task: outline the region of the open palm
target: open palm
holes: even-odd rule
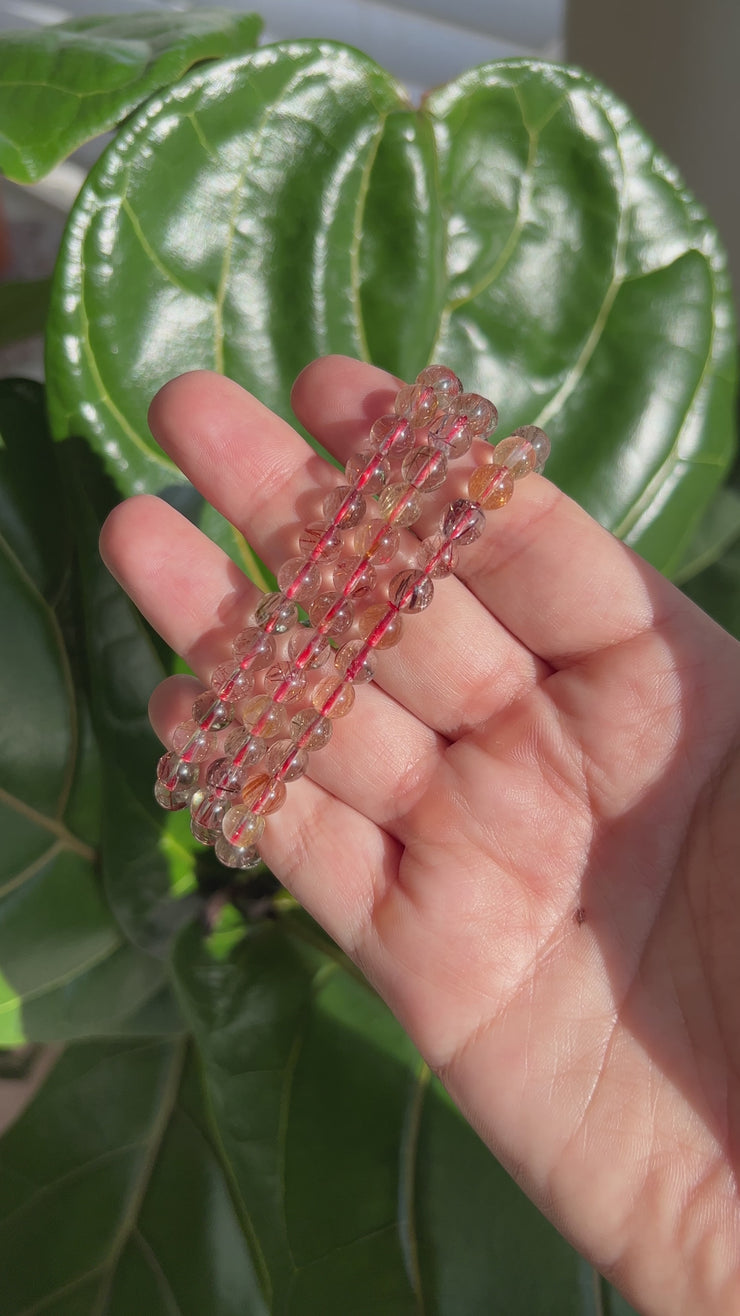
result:
[[[408,621],[401,646],[381,656],[375,684],[361,690],[352,716],[337,723],[329,749],[311,756],[309,776],[290,786],[287,804],[265,833],[263,855],[274,871],[367,974],[486,1142],[555,1224],[646,1313],[731,1313],[740,1306],[740,645],[543,479],[531,476],[461,558],[458,577],[439,583],[432,609]],[[240,529],[273,570],[294,553],[297,527],[313,518],[337,475],[287,426],[229,380],[192,373],[161,391],[150,415],[154,435],[201,492]],[[229,653],[230,641],[252,612],[258,593],[218,548],[163,501],[138,497],[116,508],[103,530],[103,556],[143,612],[204,679]],[[383,372],[344,358],[326,358],[300,375],[293,401],[300,422],[342,461],[362,446],[370,421],[390,408],[397,384]],[[152,699],[152,721],[164,742],[190,708],[194,682],[182,676],[163,683]],[[449,494],[429,497],[418,534],[431,534]]]

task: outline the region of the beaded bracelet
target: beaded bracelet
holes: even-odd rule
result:
[[[403,614],[421,612],[432,602],[435,581],[456,569],[458,548],[474,542],[484,530],[485,511],[503,507],[512,496],[515,481],[543,468],[551,447],[546,434],[536,426],[522,426],[494,447],[491,461],[478,466],[468,478],[468,498],[456,498],[443,512],[438,533],[418,543],[415,566],[407,566],[390,578],[385,601],[368,603],[376,589],[378,571],[391,565],[400,545],[400,528],[410,527],[422,516],[423,496],[439,489],[447,476],[448,462],[467,453],[474,438],[489,438],[498,423],[496,408],[484,396],[464,392],[457,376],[449,368],[433,364],[397,393],[393,413],[377,419],[370,429],[368,447],[347,460],[345,482],[329,492],[323,502],[323,520],[309,523],[299,536],[300,556],[289,559],[277,574],[278,591],[264,595],[251,621],[232,644],[233,664],[220,664],[211,675],[210,686],[193,702],[192,717],[175,728],[171,749],[159,760],[154,797],[167,810],[190,808],[192,832],[229,868],[247,869],[261,862],[259,848],[267,816],[283,806],[287,784],[306,773],[309,754],[329,744],[333,720],[350,712],[355,699],[355,686],[374,679],[378,651],[393,647],[402,638]],[[332,656],[337,675],[310,680]],[[288,718],[287,706],[306,697],[311,702]],[[353,542],[349,556],[344,554],[344,536],[350,531]],[[279,656],[278,643],[290,632],[285,655]],[[331,569],[333,590],[326,589],[323,574]],[[228,727],[232,728],[219,751],[218,736]],[[300,607],[308,613],[303,625],[298,626]],[[347,638],[355,622],[360,638]]]

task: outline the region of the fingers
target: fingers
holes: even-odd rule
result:
[[[605,531],[585,512],[545,480],[533,475],[517,483],[512,501],[502,509],[488,513],[486,531],[477,542],[461,550],[457,575],[521,644],[553,666],[561,666],[640,633],[652,624],[658,611],[671,605],[675,592],[665,580]],[[345,434],[357,436],[375,386],[361,363],[344,361],[341,371],[334,371],[334,357],[317,360],[303,371],[293,390],[293,404],[300,422],[332,451],[338,451]],[[421,537],[437,531],[440,512],[453,497],[464,495],[467,477],[475,464],[473,452],[450,466],[450,481],[425,501],[424,515],[414,528]],[[477,460],[485,459],[486,448],[476,447]]]
[[[231,381],[201,372],[181,377],[163,388],[151,407],[150,420],[155,437],[210,502],[243,531],[254,548],[274,571],[297,551],[297,535],[304,524],[322,518],[323,495],[342,481],[340,475],[324,461],[286,424]],[[440,583],[433,610],[405,622],[403,643],[393,656],[381,655],[377,682],[418,717],[447,736],[454,736],[480,722],[530,688],[545,670],[454,578]],[[392,406],[398,382],[380,370],[343,358],[330,358],[315,390],[313,418],[317,438],[344,463],[349,455],[361,449],[373,420]],[[396,569],[412,559],[418,539],[406,531],[405,552]],[[295,396],[301,397],[302,385],[299,379]]]
[[[229,658],[231,639],[247,623],[259,594],[222,551],[169,505],[146,495],[118,505],[107,521],[100,541],[104,559],[138,607],[171,647],[180,652],[205,684],[215,666]],[[337,720],[328,751],[311,755],[309,772],[315,781],[363,815],[403,836],[403,819],[436,768],[446,742],[396,702],[372,687],[358,690],[350,720]],[[178,723],[189,718],[194,695],[192,679],[177,677],[163,683],[151,699],[152,723],[165,744],[171,743],[171,734]]]

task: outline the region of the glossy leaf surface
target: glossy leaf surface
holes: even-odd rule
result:
[[[77,681],[76,658],[67,645],[72,545],[59,491],[56,455],[46,431],[42,389],[23,380],[0,383],[0,685],[0,825],[3,841],[0,856],[0,1045],[14,1045],[24,1040],[58,1040],[86,1034],[125,1030],[131,1016],[147,1009],[162,992],[163,972],[157,961],[128,945],[104,901],[97,870],[100,821],[99,760],[86,705]],[[160,1005],[155,1005],[156,1030],[163,1026]]]
[[[198,366],[225,371],[285,415],[291,380],[308,359],[331,350],[367,357],[408,379],[432,358],[444,360],[500,406],[500,434],[523,422],[545,423],[553,439],[552,477],[602,521],[665,570],[676,565],[731,456],[734,331],[724,258],[712,229],[673,171],[611,95],[576,71],[521,62],[486,66],[433,93],[419,111],[409,108],[397,84],[367,58],[344,47],[309,42],[264,48],[250,56],[200,67],[132,118],[92,172],[70,220],[53,295],[48,363],[54,435],[84,434],[100,452],[122,492],[163,489],[180,477],[148,436],[145,416],[152,395],[170,376]],[[217,536],[248,567],[240,544],[222,530]]]
[[[238,15],[216,8],[176,15],[161,12],[79,18],[58,24],[2,33],[2,62],[0,66],[0,170],[19,183],[35,182],[86,141],[115,126],[151,94],[178,79],[193,63],[254,48],[262,23],[256,15]]]
[[[0,1142],[0,1316],[17,1316],[37,1309],[65,1316],[133,1316],[134,1312],[154,1316],[266,1316],[237,1212],[210,1131],[197,1070],[185,1042],[87,1043],[69,1048],[28,1110]]]
[[[280,926],[255,928],[226,956],[202,942],[196,929],[185,930],[176,947],[175,966],[184,1008],[202,1056],[214,1119],[250,1226],[250,1243],[272,1316],[324,1316],[328,1312],[352,1312],[352,1316],[415,1316],[420,1310],[438,1316],[501,1311],[510,1316],[550,1316],[554,1311],[591,1316],[592,1273],[506,1176],[430,1076],[396,1022],[368,987],[323,953],[286,919]]]

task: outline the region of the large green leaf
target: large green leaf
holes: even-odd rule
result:
[[[86,141],[113,127],[150,95],[178,79],[194,62],[253,49],[262,25],[257,15],[238,15],[216,8],[184,14],[148,13],[80,18],[51,26],[2,33],[0,49],[0,170],[19,183],[35,182]]]
[[[209,1125],[196,1066],[184,1042],[157,1041],[144,1044],[86,1043],[69,1048],[30,1107],[0,1143],[0,1316],[25,1316],[41,1310],[59,1316],[211,1316],[266,1316],[239,1218]]]
[[[241,1200],[252,1251],[272,1316],[325,1316],[330,1311],[355,1316],[458,1316],[462,1313],[504,1313],[508,1316],[598,1316],[609,1308],[598,1301],[599,1281],[501,1170],[424,1067],[397,1023],[368,987],[345,969],[341,956],[327,957],[287,918],[278,926],[254,927],[225,955],[223,943],[203,943],[196,928],[184,931],[176,946],[175,967],[183,1004],[202,1057],[214,1120]]]
[[[706,217],[621,104],[586,76],[569,69],[515,62],[476,69],[411,109],[391,77],[362,55],[343,47],[308,42],[264,48],[253,55],[200,67],[133,117],[93,170],[69,221],[54,288],[47,354],[54,435],[84,434],[99,451],[122,491],[161,490],[181,477],[148,436],[145,411],[153,392],[173,374],[201,366],[227,372],[285,415],[293,375],[314,355],[336,350],[371,359],[409,378],[431,358],[446,360],[499,404],[502,432],[523,421],[546,424],[554,441],[551,475],[602,521],[665,570],[677,563],[732,454],[733,434],[734,329],[724,256]],[[249,567],[242,544],[221,527],[216,536]]]
[[[99,460],[84,444],[69,442],[61,450],[66,490],[77,544],[85,627],[88,684],[93,722],[101,753],[102,814],[101,871],[109,903],[122,929],[134,943],[156,954],[164,954],[171,931],[192,913],[182,898],[195,890],[195,853],[197,846],[183,815],[162,812],[153,799],[154,767],[162,749],[151,728],[146,708],[153,688],[167,673],[167,666],[142,618],[102,563],[98,548],[99,530],[116,494],[99,469]]]
[[[0,857],[0,1045],[126,1030],[135,1014],[137,1029],[165,1028],[161,995],[164,979],[161,964],[127,944],[103,897],[97,872],[97,848],[100,826],[99,759],[86,706],[75,677],[76,656],[67,643],[75,638],[69,622],[72,547],[59,490],[56,456],[46,429],[41,388],[25,381],[1,381],[0,386],[0,690],[0,720],[4,729],[0,753],[0,825],[3,841]]]
[[[704,542],[710,541],[714,547],[723,544],[723,551],[711,555],[708,565],[704,565],[697,553],[698,570],[692,574],[683,587],[688,595],[736,638],[740,640],[740,462],[738,462],[727,487],[721,491],[712,509],[714,516],[710,524],[703,523]]]

